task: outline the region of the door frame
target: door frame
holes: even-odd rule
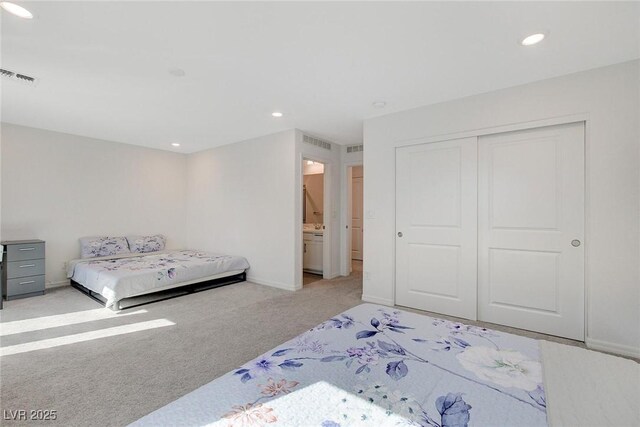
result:
[[[394,180],[397,173],[396,164],[397,149],[408,146],[439,142],[468,137],[478,137],[506,132],[526,130],[549,126],[584,122],[584,169],[585,179],[584,218],[585,222],[584,239],[585,243],[584,252],[584,329],[585,343],[588,339],[590,327],[590,313],[589,306],[591,298],[590,291],[591,284],[589,272],[590,244],[591,231],[590,200],[591,185],[589,176],[591,153],[590,145],[591,133],[590,114],[588,112],[552,117],[536,120],[491,126],[483,128],[448,133],[444,134],[405,139],[397,141],[394,145]],[[393,269],[392,273],[393,287],[393,303],[395,306],[396,298],[396,246],[393,244]],[[394,189],[394,204],[397,210],[397,196]],[[395,210],[394,211],[394,227],[396,223]],[[393,229],[394,237],[397,230]]]
[[[331,173],[333,164],[331,158],[319,156],[315,154],[300,153],[298,160],[300,166],[299,185],[300,192],[302,192],[304,181],[304,162],[308,160],[324,164],[323,181],[323,223],[324,227],[323,232],[323,279],[331,279],[332,262],[331,239],[331,220],[327,221],[327,215],[330,220],[331,210],[331,197],[333,197],[331,190],[332,175]],[[303,217],[303,204],[307,202],[301,197],[301,203],[296,207],[299,227],[297,231],[299,235],[300,248],[304,248],[304,234],[302,231],[304,218]],[[296,254],[296,271],[300,271],[300,285],[297,289],[302,288],[303,254],[299,250],[300,254]]]
[[[351,274],[351,252],[352,248],[351,241],[351,225],[352,209],[351,205],[352,195],[352,168],[355,166],[363,166],[363,195],[364,197],[364,165],[362,160],[356,160],[352,161],[347,161],[342,163],[342,176],[345,177],[344,184],[341,189],[341,204],[346,208],[342,209],[342,225],[341,242],[340,246],[341,250],[340,273],[343,277]],[[363,216],[364,218],[364,207],[365,201],[363,196]],[[363,264],[364,262],[364,244],[363,246]]]
[[[351,215],[348,219],[349,223],[351,227],[351,231],[350,236],[347,236],[349,242],[351,247],[351,260],[350,265],[352,265],[354,259],[353,256],[353,212],[352,205],[353,207],[354,194],[353,189],[354,179],[360,179],[361,203],[360,209],[361,211],[360,226],[361,232],[360,241],[361,247],[360,254],[361,258],[359,260],[361,263],[363,259],[363,247],[362,242],[363,238],[364,218],[363,202],[364,190],[364,169],[362,165],[361,168],[362,173],[360,177],[355,178],[353,173],[355,166],[351,166],[349,169],[351,178],[349,183],[350,191],[350,196],[348,202],[350,208],[351,206]]]

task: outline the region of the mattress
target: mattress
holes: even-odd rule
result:
[[[245,258],[237,256],[223,255],[191,250],[180,250],[178,251],[166,251],[144,254],[130,254],[107,257],[74,260],[68,263],[67,277],[77,282],[86,288],[103,296],[106,300],[107,308],[122,299],[148,293],[157,290],[170,288],[171,286],[219,275],[229,272],[243,271],[249,268],[249,264]]]
[[[253,426],[383,426],[414,425],[438,427],[476,425],[509,426],[547,426],[546,403],[538,341],[532,339],[370,304],[364,304],[340,314],[137,421],[134,426],[180,425]]]

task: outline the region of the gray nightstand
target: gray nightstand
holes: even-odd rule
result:
[[[45,294],[45,242],[41,240],[21,240],[19,241],[4,241],[0,243],[4,246],[2,268],[2,294],[8,300]]]

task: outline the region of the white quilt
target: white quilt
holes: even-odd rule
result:
[[[232,271],[242,271],[250,268],[247,260],[243,257],[213,254],[205,252],[188,250],[166,251],[144,254],[131,254],[109,257],[105,257],[75,260],[68,264],[67,277],[79,283],[85,287],[100,294],[107,300],[106,306],[109,307],[121,299],[142,294],[157,289],[165,288],[171,285],[200,279]]]

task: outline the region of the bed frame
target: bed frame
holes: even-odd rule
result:
[[[200,282],[191,283],[137,296],[134,296],[117,301],[110,308],[115,311],[127,309],[140,306],[181,296],[206,290],[246,281],[246,270],[240,273],[211,280],[204,280]],[[102,305],[106,307],[106,300],[99,294],[85,287],[79,283],[71,279],[69,284]]]

